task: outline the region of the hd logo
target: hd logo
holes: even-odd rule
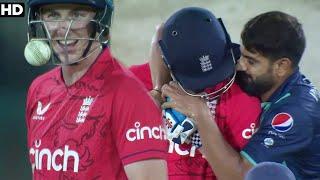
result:
[[[0,6],[0,17],[24,17],[25,7],[24,3],[7,3],[9,2],[3,3],[1,1]]]

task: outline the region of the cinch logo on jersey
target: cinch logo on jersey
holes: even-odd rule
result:
[[[250,139],[255,132],[257,132],[258,129],[254,127],[256,127],[255,123],[251,123],[250,126],[250,128],[244,129],[242,132],[242,137],[245,139]]]
[[[45,119],[44,115],[48,110],[51,104],[52,103],[49,103],[45,106],[43,107],[42,103],[39,101],[38,100],[38,104],[36,112],[37,115],[36,115],[31,118],[34,120],[43,120]]]
[[[25,9],[24,3],[11,3],[8,2],[4,3],[0,3],[0,17],[24,17],[24,13]]]
[[[272,120],[271,124],[273,128],[274,129],[279,132],[285,132],[289,131],[292,127],[293,125],[293,121],[294,123],[292,116],[290,114],[286,113],[278,113]]]
[[[51,166],[55,171],[67,171],[68,167],[68,161],[70,157],[73,161],[73,172],[78,172],[79,166],[79,156],[77,152],[72,150],[69,150],[69,146],[67,145],[64,146],[64,149],[56,149],[55,151],[51,152],[49,148],[44,148],[40,149],[41,144],[41,140],[36,140],[34,144],[35,144],[35,148],[30,148],[29,152],[30,156],[34,156],[34,160],[35,164],[32,165],[34,169],[41,170],[43,166],[43,163],[46,163],[47,171],[51,170]],[[61,159],[59,160],[63,163],[57,163],[57,159]],[[48,161],[43,161],[43,159],[45,159]]]
[[[146,138],[153,139],[167,139],[166,136],[165,129],[160,126],[156,127],[149,127],[147,126],[141,127],[141,123],[136,121],[134,125],[136,127],[128,130],[127,129],[126,136],[127,140],[131,141],[142,140]]]
[[[88,98],[87,96],[84,100],[83,98],[83,103],[78,114],[76,121],[76,123],[84,123],[84,122],[89,111],[90,106],[94,100],[94,97],[93,99],[90,95]]]

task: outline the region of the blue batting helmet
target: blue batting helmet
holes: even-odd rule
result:
[[[239,45],[232,43],[228,34],[221,20],[216,18],[209,10],[197,7],[187,7],[176,12],[165,22],[161,41],[160,39],[159,44],[163,54],[164,60],[171,72],[175,80],[179,82],[183,89],[190,90],[197,94],[206,88],[213,87],[219,83],[229,78],[230,78],[229,82],[219,92],[220,94],[226,91],[231,86],[234,81],[235,73],[235,61],[240,57],[239,49]]]
[[[246,175],[245,180],[258,180],[256,179],[263,180],[296,180],[295,176],[289,168],[281,164],[273,162],[263,162],[258,164],[251,169],[250,169]]]

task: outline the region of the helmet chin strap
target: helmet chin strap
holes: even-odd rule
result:
[[[93,41],[94,40],[89,40],[89,42],[87,46],[82,55],[82,58],[86,57],[88,53],[91,48]],[[96,25],[94,25],[93,30],[90,35],[90,38],[94,39],[95,37],[97,28]]]
[[[89,40],[89,42],[85,50],[84,50],[82,55],[81,58],[83,58],[87,57],[90,50],[92,46],[94,40]],[[95,25],[94,24],[93,30],[90,35],[90,38],[93,39],[95,38],[96,32],[97,29]],[[77,62],[69,64],[71,66],[76,65],[80,62]]]

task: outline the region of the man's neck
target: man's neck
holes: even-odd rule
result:
[[[271,97],[278,89],[293,73],[293,71],[292,71],[282,78],[279,78],[277,82],[275,83],[271,89],[260,96],[261,101],[264,102],[268,101]]]
[[[66,85],[66,86],[70,86],[80,79],[88,70],[93,63],[94,63],[101,52],[101,50],[100,50],[93,53],[88,57],[77,63],[72,65],[68,65],[62,66],[62,76]]]
[[[280,83],[278,83],[275,85],[268,91],[260,96],[262,102],[265,102],[269,100],[270,98],[281,85],[283,81]]]

